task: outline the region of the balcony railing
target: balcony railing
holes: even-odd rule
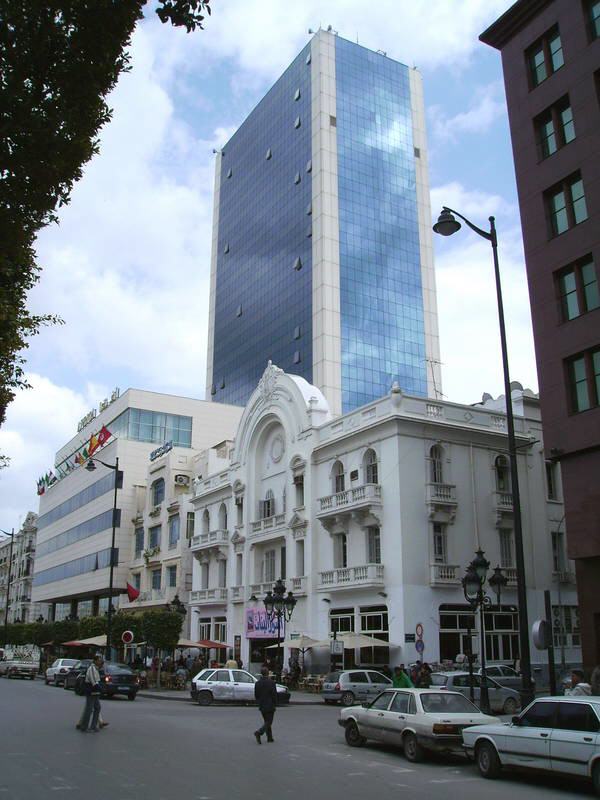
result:
[[[305,575],[301,577],[294,577],[289,580],[290,587],[295,595],[302,595],[306,594],[307,588],[307,579]]]
[[[381,505],[381,486],[377,484],[365,484],[344,491],[322,497],[318,499],[320,516],[325,516],[329,513],[341,510],[350,510],[354,507],[366,506],[373,504]]]
[[[271,581],[256,583],[252,583],[250,586],[250,594],[258,595],[263,595],[270,591],[272,591],[275,583],[275,580]]]
[[[501,491],[495,491],[495,499],[496,505],[499,509],[508,510],[513,510],[513,497],[511,492]]]
[[[130,609],[145,605],[171,602],[178,592],[178,587],[165,587],[158,589],[153,589],[141,591],[139,595],[135,600],[130,602],[126,599],[120,599],[120,607]]]
[[[197,590],[190,592],[190,602],[194,603],[213,604],[227,603],[227,588],[223,587],[215,588]]]
[[[319,590],[330,590],[350,588],[361,586],[381,586],[384,582],[384,565],[380,564],[368,564],[352,567],[338,568],[331,570],[323,571],[319,573]]]
[[[441,483],[429,483],[428,488],[429,498],[430,502],[445,504],[456,504],[456,486],[451,484]]]
[[[460,574],[460,566],[439,563],[430,565],[430,585],[432,586],[455,585],[460,584],[461,575]]]
[[[206,547],[212,547],[216,546],[227,545],[229,538],[229,531],[225,529],[219,529],[199,534],[193,537],[191,541],[191,549],[194,550],[200,549]]]
[[[285,525],[285,514],[277,514],[272,516],[250,522],[251,534],[255,535],[264,532],[282,527]]]
[[[231,601],[235,603],[244,602],[245,598],[245,588],[242,584],[237,586],[234,586],[230,588],[231,597]]]
[[[553,571],[553,581],[558,583],[567,584],[574,584],[576,580],[573,572],[565,570],[559,571]]]
[[[502,566],[502,571],[508,581],[508,585],[516,586],[517,582],[517,571],[516,567],[506,567]]]

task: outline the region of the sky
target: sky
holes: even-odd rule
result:
[[[442,205],[452,206],[484,228],[491,213],[497,220],[511,376],[536,392],[538,388],[513,165],[499,53],[478,41],[478,35],[511,5],[511,0],[380,0],[368,5],[356,0],[215,0],[204,30],[190,33],[161,24],[151,8],[133,36],[131,71],[123,76],[109,99],[114,115],[101,134],[100,153],[88,164],[58,222],[40,233],[36,250],[44,275],[29,297],[32,312],[60,314],[66,324],[44,329],[26,351],[28,378],[33,388],[19,393],[0,432],[0,450],[11,458],[10,466],[0,472],[0,530],[19,526],[29,510],[37,511],[36,480],[54,466],[55,452],[76,433],[77,422],[116,387],[132,387],[204,398],[214,157],[213,149],[222,146],[309,39],[308,29],[331,26],[339,35],[420,69],[423,75],[428,131],[432,213],[436,218]],[[486,392],[496,396],[504,392],[490,245],[465,228],[450,239],[434,236],[444,396],[450,401],[474,403]]]

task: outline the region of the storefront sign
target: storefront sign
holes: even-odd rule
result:
[[[251,639],[276,639],[278,635],[278,620],[274,616],[270,621],[266,611],[258,609],[246,609],[246,638]],[[285,622],[282,617],[280,624],[279,635],[283,640],[285,637]]]
[[[173,442],[169,441],[152,451],[149,455],[150,462],[157,459],[168,452],[173,448]]]

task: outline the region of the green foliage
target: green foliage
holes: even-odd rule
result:
[[[107,623],[106,617],[102,616],[95,617],[85,617],[80,620],[79,625],[79,636],[81,639],[85,639],[102,635],[106,633]]]
[[[142,615],[129,612],[120,611],[113,615],[112,622],[112,627],[111,638],[113,646],[120,646],[122,633],[127,630],[133,631],[135,642],[143,641],[144,637],[143,634]]]
[[[56,210],[68,202],[74,183],[81,178],[83,167],[98,150],[98,133],[112,116],[105,99],[129,64],[128,48],[137,22],[141,19],[146,0],[3,0],[0,21],[0,282],[0,426],[4,421],[7,407],[18,389],[28,388],[23,352],[43,325],[62,323],[56,315],[32,315],[27,307],[27,295],[39,280],[41,267],[35,261],[34,243],[39,230],[57,220]],[[209,0],[159,0],[156,11],[161,21],[185,28],[188,32],[202,26],[202,10],[210,14]]]
[[[68,641],[76,640],[80,638],[79,629],[79,621],[65,620],[54,622],[54,644],[61,644]]]
[[[145,640],[151,645],[158,649],[169,650],[173,650],[176,646],[179,639],[183,623],[183,619],[182,615],[174,611],[162,610],[147,611],[143,615],[143,630]]]
[[[55,635],[55,624],[50,622],[45,622],[43,623],[35,623],[31,624],[30,628],[31,642],[39,647],[47,642],[54,641]]]

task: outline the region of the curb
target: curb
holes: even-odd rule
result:
[[[180,697],[163,695],[157,692],[150,692],[138,691],[137,697],[142,697],[150,699],[168,701],[194,703],[194,701],[188,696],[182,696]],[[298,701],[290,700],[289,703],[282,706],[278,706],[278,708],[283,708],[287,705],[303,706],[316,705],[325,705],[322,701],[316,700],[312,701]],[[249,704],[243,703],[222,703],[224,704],[215,703],[216,706],[246,707],[250,707]]]

